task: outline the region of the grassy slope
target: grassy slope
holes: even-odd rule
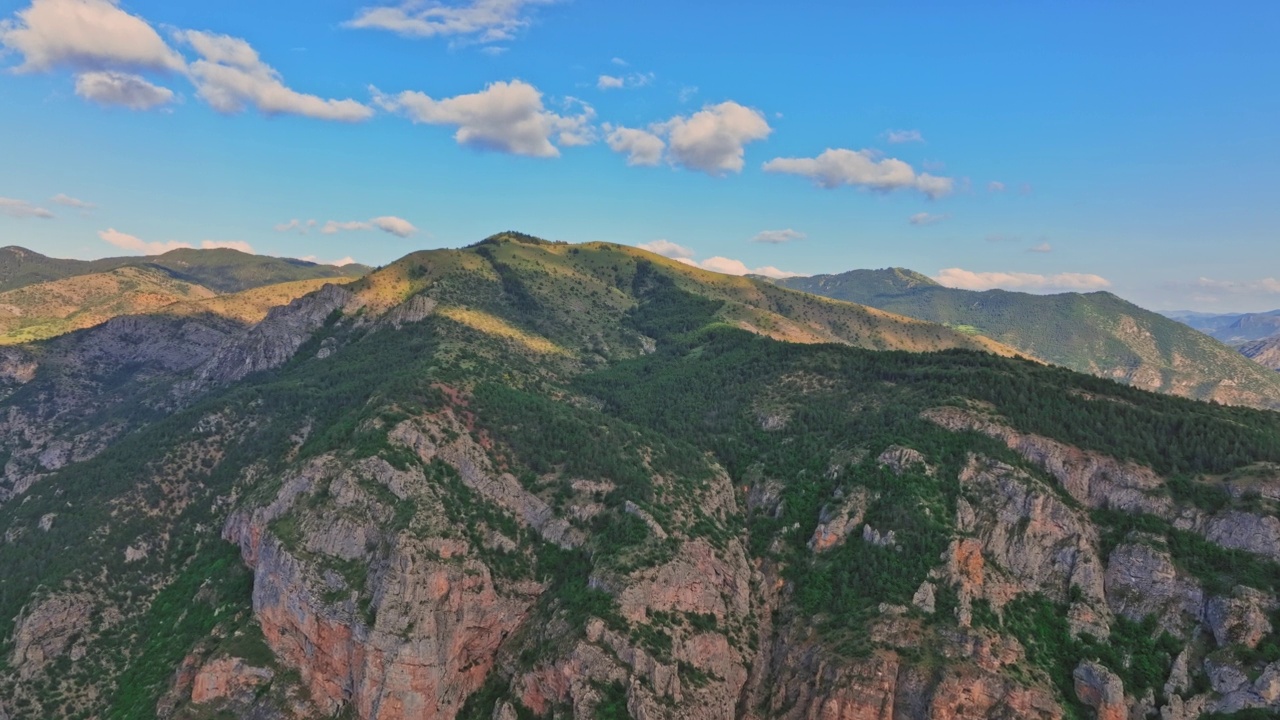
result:
[[[912,271],[894,269],[781,280],[779,285],[841,299],[981,333],[1018,350],[1071,369],[1130,382],[1141,387],[1197,398],[1280,408],[1280,378],[1243,359],[1231,349],[1171,319],[1143,309],[1109,293],[1038,295],[1001,291],[976,292],[945,288]]]
[[[294,259],[252,255],[229,249],[179,249],[158,256],[107,258],[91,261],[51,258],[24,248],[11,246],[0,249],[0,292],[48,281],[107,271],[123,267],[151,267],[160,269],[179,279],[205,286],[219,293],[231,293],[272,284],[318,278],[355,278],[365,274],[371,269],[364,265],[330,266]]]

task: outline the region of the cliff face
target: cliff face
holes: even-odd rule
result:
[[[419,258],[349,288],[330,288],[273,311],[253,328],[196,319],[119,319],[61,343],[0,353],[0,406],[12,431],[0,514],[1,718],[42,717],[501,719],[537,718],[998,720],[1189,719],[1247,709],[1280,713],[1280,464],[1272,416],[1151,396],[1020,361],[956,352],[925,356],[771,342],[717,323],[717,305],[649,277],[640,292],[619,254],[592,256],[571,269],[611,283],[612,292],[565,291],[576,312],[541,311],[551,257],[524,271],[499,247],[455,277]]]

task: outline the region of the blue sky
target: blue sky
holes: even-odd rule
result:
[[[0,244],[20,244],[54,256],[88,257],[225,243],[262,253],[383,264],[417,248],[460,246],[506,228],[574,242],[600,240],[646,246],[719,270],[815,273],[894,265],[913,268],[957,286],[1047,291],[1108,289],[1149,307],[1244,311],[1280,307],[1280,92],[1280,6],[1274,3],[1098,2],[644,2],[490,0],[167,3],[149,0],[28,0],[0,5]]]

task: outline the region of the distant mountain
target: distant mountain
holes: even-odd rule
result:
[[[1274,336],[1280,334],[1280,310],[1254,313],[1220,314],[1197,313],[1190,311],[1170,311],[1163,314],[1230,345],[1238,345]]]
[[[1272,370],[1280,371],[1280,335],[1240,345],[1237,349],[1246,357]]]
[[[278,283],[321,278],[360,277],[372,270],[368,266],[353,264],[339,267],[314,263],[302,260],[249,254],[230,249],[179,249],[155,256],[107,258],[92,261],[52,258],[22,247],[11,246],[0,248],[0,293],[43,282],[108,271],[124,267],[149,267],[159,269],[179,280],[202,285],[218,293],[231,293]]]
[[[1243,358],[1239,353],[1175,320],[1144,309],[1107,292],[1037,295],[999,290],[976,292],[943,287],[922,274],[899,268],[785,279],[779,285],[943,324],[961,331],[979,333],[1040,359],[1079,371],[1123,381],[1141,388],[1200,399],[1280,409],[1280,377]]]

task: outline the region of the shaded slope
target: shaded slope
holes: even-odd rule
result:
[[[1142,388],[1199,399],[1272,408],[1280,407],[1280,379],[1240,357],[1238,353],[1206,336],[1164,316],[1143,309],[1110,293],[1035,295],[997,290],[978,292],[944,288],[921,275],[900,268],[781,280],[780,285],[878,308],[979,333],[1038,358],[1082,372],[1120,380]]]
[[[1242,345],[1237,348],[1244,356],[1272,370],[1280,371],[1280,336],[1276,336]]]

